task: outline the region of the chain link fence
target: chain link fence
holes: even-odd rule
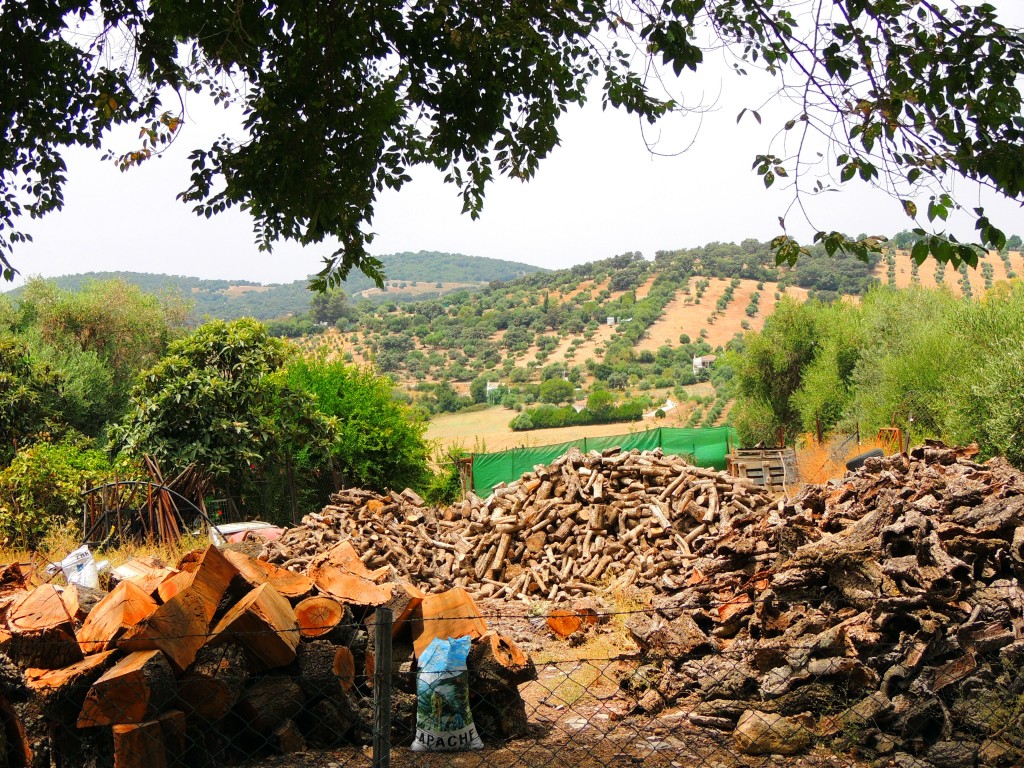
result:
[[[996,621],[977,622],[971,606],[947,605],[961,620],[939,624],[938,613],[902,611],[879,599],[873,624],[832,622],[829,629],[815,632],[813,614],[790,617],[790,622],[810,621],[798,631],[741,641],[722,631],[706,633],[690,619],[663,609],[561,612],[581,625],[562,639],[552,638],[548,617],[511,609],[484,616],[493,631],[473,640],[463,674],[439,683],[425,674],[421,641],[426,621],[395,620],[386,607],[313,631],[267,631],[239,619],[203,635],[132,636],[131,628],[111,628],[110,640],[89,643],[29,632],[0,635],[0,768],[271,766],[338,768],[342,766],[704,766],[895,766],[901,768],[962,768],[1024,765],[1024,645],[1020,612],[1010,610],[1022,593],[1014,584]],[[469,727],[484,743],[478,751],[458,751]]]

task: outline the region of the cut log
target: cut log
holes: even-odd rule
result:
[[[237,570],[242,577],[252,588],[268,582],[282,596],[290,598],[300,598],[310,593],[313,588],[313,582],[307,576],[289,571],[267,562],[253,558],[241,552],[225,551],[224,556]]]
[[[410,622],[414,647],[418,659],[434,638],[446,639],[467,636],[474,638],[482,637],[487,631],[487,626],[474,602],[465,589],[457,587],[440,594],[427,595],[413,613]]]
[[[59,590],[52,585],[45,584],[16,599],[7,613],[7,625],[12,637],[8,645],[7,654],[16,663],[25,668],[32,667],[54,669],[65,667],[82,659],[82,654],[74,635],[74,624],[73,615],[64,601]]]
[[[252,590],[224,615],[213,631],[213,644],[228,640],[234,640],[247,648],[264,667],[271,669],[289,664],[295,659],[296,649],[300,640],[300,631],[290,604],[267,583]]]
[[[386,604],[392,597],[392,585],[378,585],[371,580],[339,566],[327,564],[310,570],[310,575],[319,590],[347,603],[365,606],[380,606]]]
[[[185,757],[188,745],[187,740],[187,720],[184,712],[177,710],[170,710],[158,716],[156,720],[160,725],[161,732],[166,752],[168,768],[191,768]]]
[[[205,644],[209,631],[207,617],[209,608],[194,586],[176,595],[147,617],[128,629],[118,641],[116,646],[128,651],[137,651],[157,649],[164,653],[176,672],[183,672],[194,660],[199,649]]]
[[[162,582],[176,574],[178,570],[167,567],[155,557],[149,556],[134,557],[113,570],[111,578],[114,585],[127,581],[131,581],[148,594],[155,594],[157,589]]]
[[[349,648],[343,646],[336,648],[332,669],[340,684],[341,688],[345,691],[349,691],[353,687],[355,678],[355,664],[353,654]]]
[[[78,642],[84,654],[98,653],[115,647],[115,642],[124,632],[152,614],[159,607],[157,602],[132,581],[126,581],[119,584],[93,608],[77,635]]]
[[[362,561],[357,551],[349,540],[345,540],[337,544],[321,556],[317,557],[312,565],[331,565],[372,582],[378,582],[387,576],[390,569],[385,567],[370,571]]]
[[[512,687],[537,679],[537,670],[531,658],[511,639],[494,632],[488,632],[481,638],[473,642],[467,662],[471,681],[476,678],[501,680]]]
[[[397,638],[404,630],[408,632],[409,621],[426,596],[425,592],[408,583],[400,583],[393,586],[392,598],[383,606],[390,608],[392,612],[392,637]],[[374,612],[367,620],[367,626],[372,635],[376,621]]]
[[[336,647],[326,640],[315,640],[310,642],[303,642],[298,646],[296,663],[297,671],[297,678],[301,688],[310,700],[333,694],[340,689],[339,677],[334,673],[334,663],[336,655]]]
[[[319,700],[307,709],[301,718],[311,746],[323,749],[328,749],[341,745],[353,727],[361,722],[361,715],[351,698],[339,692],[333,696]]]
[[[294,608],[295,616],[303,638],[316,638],[326,635],[336,629],[343,620],[346,613],[345,607],[335,599],[327,596],[313,596],[300,601]]]
[[[80,728],[107,725],[130,723],[142,723],[152,718],[169,702],[174,698],[176,688],[173,673],[170,666],[159,650],[148,650],[131,653],[111,668],[92,685],[86,697],[77,723]]]
[[[21,568],[21,564],[16,562],[0,566],[0,596],[16,592],[22,592],[28,590],[29,583],[28,574]]]
[[[137,724],[120,724],[113,726],[114,760],[114,768],[168,768],[167,758],[161,725],[158,721],[152,720]]]
[[[275,728],[285,721],[295,718],[302,710],[306,697],[298,683],[290,677],[271,675],[254,680],[244,693],[237,707],[238,712],[250,728],[267,738]]]
[[[74,617],[78,626],[84,622],[95,606],[106,597],[109,593],[99,589],[95,589],[72,583],[64,587],[63,593],[64,601],[70,607],[75,606]]]
[[[291,754],[306,751],[307,747],[305,739],[300,729],[293,720],[287,719],[273,729],[271,736],[271,742],[276,751],[282,754]]]
[[[547,625],[558,639],[566,639],[578,632],[583,627],[583,622],[580,616],[575,612],[562,609],[551,611],[546,620]]]
[[[25,681],[27,686],[38,698],[47,716],[57,721],[74,721],[81,707],[84,696],[97,679],[114,664],[114,650],[101,653],[87,656],[83,660],[63,669],[53,670],[33,668],[25,670]]]
[[[239,700],[244,690],[246,678],[247,662],[244,650],[236,643],[227,642],[216,646],[206,646],[198,652],[196,659],[179,681],[179,700],[185,709],[207,721],[214,722],[227,715]]]
[[[179,569],[193,574],[193,578],[190,586],[200,597],[206,609],[206,622],[212,623],[221,599],[232,580],[238,573],[238,569],[212,544],[204,549],[194,551],[184,556],[179,563]]]

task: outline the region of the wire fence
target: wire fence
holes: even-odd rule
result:
[[[1024,765],[1024,646],[1020,587],[1014,583],[969,605],[945,598],[913,611],[879,600],[865,613],[822,617],[810,610],[779,621],[778,631],[749,637],[750,624],[765,603],[734,612],[747,622],[744,637],[721,621],[713,629],[687,612],[663,607],[611,612],[565,611],[558,616],[580,625],[560,641],[550,638],[549,616],[509,611],[461,620],[487,619],[492,631],[466,640],[462,659],[457,652],[437,664],[428,638],[444,635],[427,620],[413,620],[380,608],[330,626],[272,631],[237,619],[208,633],[134,632],[130,626],[112,627],[107,638],[90,642],[38,630],[0,636],[0,768],[228,766],[519,766],[891,766],[903,768],[950,768]]]

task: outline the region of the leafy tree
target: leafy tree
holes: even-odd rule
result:
[[[572,400],[575,388],[569,381],[560,378],[545,380],[540,386],[540,401],[547,403],[558,404]]]
[[[35,358],[25,343],[11,336],[0,334],[0,461],[6,464],[19,446],[31,440],[40,432],[52,427],[57,414],[60,400],[58,387],[59,380],[50,367]]]
[[[488,382],[486,378],[482,377],[478,377],[470,383],[470,395],[474,403],[483,403],[487,401],[487,386]]]
[[[956,204],[942,187],[947,173],[972,177],[1015,199],[1024,191],[1024,126],[1016,80],[1024,69],[1024,39],[1000,23],[991,4],[943,6],[924,0],[782,0],[773,4],[736,0],[708,3],[641,4],[627,9],[597,2],[505,6],[389,3],[358,7],[321,0],[220,4],[126,2],[95,5],[76,0],[37,4],[7,3],[0,18],[0,73],[5,151],[0,154],[0,258],[11,277],[10,248],[28,237],[13,226],[20,215],[40,216],[62,207],[66,168],[61,152],[71,146],[97,147],[109,129],[123,124],[142,127],[139,144],[116,158],[123,169],[156,155],[182,131],[185,92],[202,92],[242,107],[244,138],[222,137],[192,153],[191,183],[179,196],[203,217],[236,207],[251,213],[260,248],[286,238],[307,245],[334,238],[340,243],[320,274],[320,287],[337,282],[356,266],[382,283],[381,263],[366,253],[377,195],[411,181],[410,166],[433,165],[459,187],[468,213],[479,216],[487,183],[498,174],[527,180],[559,141],[557,118],[571,105],[585,101],[590,79],[601,76],[604,101],[653,122],[685,106],[653,90],[664,78],[645,76],[655,61],[676,72],[701,69],[707,50],[726,49],[739,68],[760,66],[803,95],[782,130],[820,134],[829,144],[821,174],[837,173],[836,182],[902,180],[895,190],[905,213],[916,219],[915,195],[928,195],[927,220],[942,223]],[[783,159],[767,151],[753,165],[767,187],[780,180],[820,183],[809,170],[810,152]],[[977,253],[938,234],[924,242],[924,251],[942,260],[977,260]],[[846,249],[864,257],[878,242],[821,230],[816,237],[830,252]],[[1006,240],[979,209],[976,213],[981,242],[1000,248]],[[796,258],[801,246],[783,235],[776,244],[780,258]]]
[[[336,361],[298,359],[288,365],[285,381],[292,390],[312,394],[319,411],[334,422],[334,434],[329,453],[348,484],[380,490],[420,485],[428,476],[429,448],[423,437],[427,424],[410,406],[395,399],[391,381],[374,373],[371,369],[352,366]]]
[[[131,408],[123,420],[112,429],[112,444],[130,455],[152,454],[168,474],[194,462],[210,473],[221,489],[229,493],[247,488],[246,482],[264,476],[282,460],[295,456],[327,453],[335,437],[332,422],[318,409],[311,395],[290,385],[282,374],[290,353],[285,341],[271,337],[263,324],[249,318],[230,322],[212,321],[169,346],[167,354],[154,366],[143,373],[131,396]]]

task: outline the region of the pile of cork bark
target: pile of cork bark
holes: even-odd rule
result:
[[[392,612],[392,743],[408,743],[414,734],[416,660],[434,638],[471,636],[470,679],[476,727],[485,739],[520,736],[528,724],[518,686],[537,674],[530,659],[510,640],[490,631],[469,595],[459,588],[428,596],[411,584],[388,580],[388,572],[367,570],[353,546],[347,542],[323,549],[302,575],[240,553],[209,548],[189,553],[174,569],[136,560],[136,576],[116,584],[108,593],[46,584],[32,588],[16,564],[0,570],[0,766],[113,765],[117,768],[223,765],[268,751],[285,752],[368,743],[371,736],[376,627],[384,606]]]
[[[655,613],[635,615],[628,625],[649,663],[623,682],[635,710],[655,712],[666,706],[683,706],[693,724],[733,732],[737,748],[753,754],[801,752],[815,743],[906,764],[946,767],[1022,765],[1024,749],[1024,476],[1001,460],[975,463],[976,449],[953,449],[933,442],[909,454],[871,460],[839,484],[810,486],[752,527],[727,531],[690,566],[688,587],[654,601]]]
[[[324,547],[339,541],[352,541],[370,568],[391,568],[396,576],[435,590],[459,585],[479,597],[557,600],[591,594],[613,586],[674,591],[686,586],[693,563],[727,532],[751,529],[778,505],[764,489],[747,480],[688,464],[681,457],[664,455],[661,450],[621,452],[617,449],[585,454],[574,448],[550,465],[541,466],[512,484],[498,486],[486,501],[475,497],[443,510],[430,509],[410,490],[385,497],[366,491],[339,492],[322,512],[304,517],[303,524],[266,545],[261,558],[289,569],[306,569]]]

